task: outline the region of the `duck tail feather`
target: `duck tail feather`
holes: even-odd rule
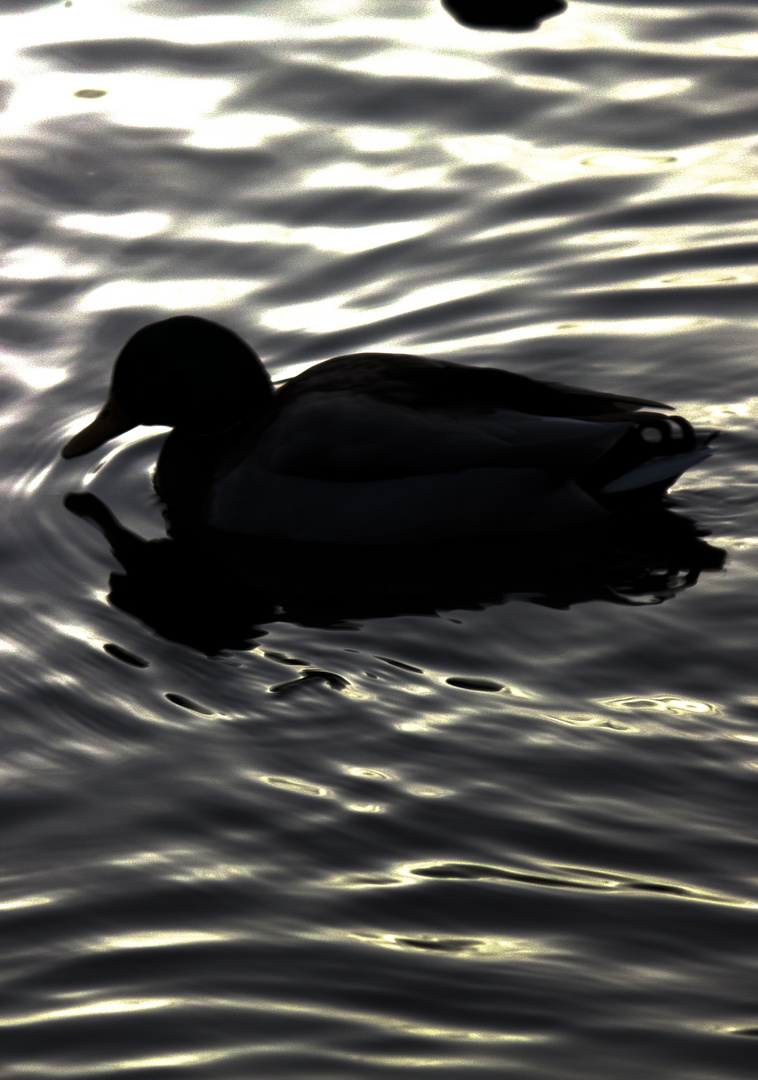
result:
[[[664,457],[653,457],[605,484],[600,490],[600,495],[612,495],[624,492],[638,491],[648,487],[657,486],[665,481],[669,487],[686,470],[700,463],[714,452],[705,445],[689,451]]]

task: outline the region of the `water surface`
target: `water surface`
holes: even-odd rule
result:
[[[433,2],[213,3],[70,2],[5,4],[0,29],[5,71],[0,338],[4,530],[0,534],[3,677],[2,782],[2,1076],[95,1078],[449,1078],[730,1080],[755,1076],[758,886],[754,821],[758,737],[755,656],[757,550],[755,396],[757,18],[753,4],[578,2],[530,35],[465,30]],[[125,575],[92,502],[63,501],[68,493],[93,495],[134,535],[159,542],[166,528],[148,477],[163,435],[141,428],[89,459],[60,460],[60,445],[101,403],[115,352],[139,325],[183,310],[223,321],[252,343],[278,379],[342,351],[407,350],[670,401],[695,422],[722,428],[718,454],[677,485],[672,513],[685,521],[606,548],[534,553],[451,595],[460,566],[440,561],[439,588],[404,589],[382,608],[350,583],[409,568],[279,565],[276,589],[248,606],[235,577],[217,583],[173,547],[140,547]],[[231,597],[221,612],[200,606],[200,595]]]

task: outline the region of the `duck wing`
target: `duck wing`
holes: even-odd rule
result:
[[[485,466],[516,468],[541,468],[563,477],[579,473],[606,455],[632,425],[617,422],[597,422],[561,417],[544,417],[502,408],[479,409],[460,402],[454,407],[421,408],[352,390],[310,391],[283,407],[258,439],[251,461],[274,473],[334,481],[366,481],[454,472]]]
[[[363,353],[337,357],[314,366],[284,385],[277,394],[277,406],[284,407],[305,394],[313,392],[351,391],[370,394],[378,399],[421,409],[438,408],[467,408],[486,412],[496,408],[505,408],[541,416],[582,418],[622,416],[643,407],[670,410],[671,406],[649,399],[585,389],[536,379],[497,368],[473,366],[403,354]]]

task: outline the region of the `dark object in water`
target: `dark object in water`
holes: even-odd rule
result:
[[[514,2],[499,0],[442,0],[443,7],[461,23],[468,26],[487,29],[526,30],[538,28],[543,19],[563,12],[567,6],[565,0],[518,0]]]
[[[626,605],[660,604],[697,583],[700,572],[721,569],[725,553],[707,544],[694,523],[657,505],[613,516],[593,527],[556,537],[491,539],[439,544],[380,547],[323,545],[240,537],[174,520],[166,539],[146,541],[124,528],[97,497],[83,493],[66,496],[66,509],[99,528],[124,571],[111,573],[109,603],[152,627],[160,636],[213,656],[225,649],[242,650],[267,632],[266,625],[277,620],[316,626],[344,625],[346,620],[476,609],[516,599],[559,609],[594,600]],[[305,675],[339,689],[332,674],[309,669]],[[290,683],[276,689],[288,692]]]
[[[314,365],[276,389],[259,357],[234,332],[201,317],[177,316],[141,328],[124,346],[115,363],[111,392],[97,418],[63,447],[64,458],[78,457],[141,423],[174,427],[160,451],[154,487],[171,512],[234,535],[324,544],[377,546],[443,542],[476,537],[564,531],[606,517],[610,503],[658,499],[687,470],[709,457],[712,432],[695,432],[685,419],[652,411],[672,407],[653,400],[562,385],[503,370],[403,354],[367,353],[340,356]]]

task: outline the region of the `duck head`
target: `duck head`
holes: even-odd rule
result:
[[[133,335],[117,357],[108,398],[95,420],[70,440],[61,451],[64,458],[72,458],[95,449],[116,436],[140,424],[179,427],[203,433],[222,431],[249,417],[254,417],[269,407],[273,394],[271,383],[259,358],[236,334],[211,321],[193,316],[177,316],[148,325]]]

